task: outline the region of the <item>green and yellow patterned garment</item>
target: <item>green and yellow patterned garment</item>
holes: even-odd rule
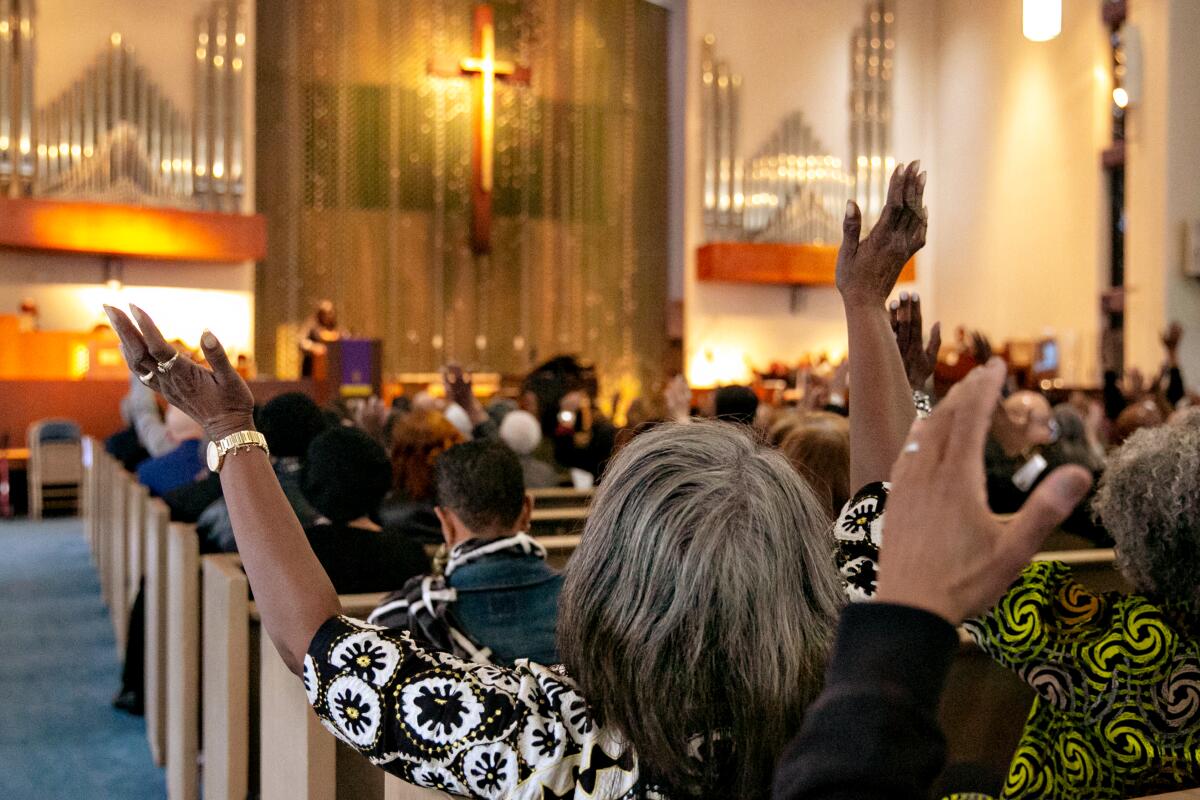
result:
[[[1013,670],[1037,692],[1003,790],[1003,797],[1045,800],[1119,800],[1200,785],[1200,625],[1181,610],[1143,596],[1093,592],[1073,579],[1070,568],[1059,562],[1031,563],[990,613],[964,625],[979,646],[997,662]],[[874,558],[882,531],[888,487],[878,483],[864,489],[848,505],[837,525],[838,559],[845,578],[868,596],[874,592]]]

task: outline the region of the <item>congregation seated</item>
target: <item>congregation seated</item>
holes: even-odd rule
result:
[[[568,564],[559,605],[558,644],[562,670],[524,661],[513,669],[477,665],[419,647],[407,633],[377,630],[340,617],[335,590],[305,545],[301,529],[282,496],[261,490],[275,480],[269,461],[255,448],[232,458],[222,471],[239,547],[265,627],[291,669],[304,672],[311,702],[340,738],[372,757],[401,752],[382,766],[410,783],[480,796],[499,796],[530,780],[560,796],[582,786],[611,797],[660,794],[765,797],[774,762],[818,689],[833,620],[844,599],[830,560],[823,504],[779,454],[757,442],[748,431],[724,424],[662,425],[637,438],[614,459],[592,507],[580,546]],[[163,382],[162,391],[207,421],[213,437],[253,425],[243,388],[212,336],[205,334],[206,351],[220,382]],[[136,367],[147,350],[131,322],[112,311]],[[154,351],[162,349],[148,316],[138,317]]]
[[[302,493],[318,516],[304,529],[310,546],[339,594],[351,594],[390,591],[402,586],[410,577],[428,572],[429,561],[421,545],[401,530],[388,526],[382,528],[372,520],[391,483],[391,465],[384,450],[365,433],[352,428],[336,427],[317,435],[308,447],[302,475]]]
[[[390,455],[392,486],[379,512],[382,524],[386,527],[402,530],[415,540],[424,543],[438,543],[442,541],[441,527],[434,510],[435,493],[434,470],[438,457],[447,450],[465,440],[462,434],[439,412],[431,410],[414,410],[398,418],[391,429],[391,444]]]
[[[204,460],[205,435],[203,429],[179,409],[169,405],[164,422],[167,440],[175,445],[162,455],[153,456],[139,464],[136,473],[139,482],[146,486],[154,497],[160,497],[174,490],[187,485],[203,477],[207,469]]]
[[[750,387],[739,385],[731,385],[718,388],[712,395],[712,403],[711,416],[719,420],[750,426],[755,424],[759,407],[759,399]]]
[[[316,522],[319,515],[303,492],[302,477],[307,451],[313,439],[327,429],[326,420],[315,402],[303,393],[291,392],[282,394],[265,404],[256,415],[257,426],[267,442],[275,472],[284,493],[301,523],[306,527]],[[196,530],[202,541],[201,552],[237,552],[227,505],[222,497],[207,507],[196,520]]]
[[[455,445],[440,456],[435,469],[437,512],[448,553],[440,573],[412,577],[403,589],[387,597],[372,613],[367,621],[390,628],[406,628],[421,646],[450,653],[469,661],[510,666],[519,658],[543,664],[558,664],[555,629],[562,577],[547,565],[545,549],[528,534],[533,500],[526,494],[519,459],[504,443],[486,439]]]

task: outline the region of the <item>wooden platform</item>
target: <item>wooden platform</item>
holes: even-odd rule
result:
[[[260,215],[245,215],[125,205],[37,199],[0,198],[0,247],[19,249],[159,260],[222,263],[263,260],[266,253],[267,235],[265,218]]]
[[[836,263],[838,247],[829,245],[737,242],[715,242],[700,247],[697,254],[697,277],[702,282],[725,282],[798,286],[833,286],[835,282]],[[915,257],[904,268],[899,278],[900,282],[910,282],[916,279]]]

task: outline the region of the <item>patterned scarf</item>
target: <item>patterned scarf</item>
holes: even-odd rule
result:
[[[387,596],[367,619],[371,624],[408,629],[417,641],[434,649],[452,654],[462,659],[491,665],[491,650],[474,640],[454,624],[451,611],[457,597],[456,589],[447,585],[447,580],[455,570],[483,558],[498,555],[547,557],[544,547],[524,531],[512,536],[496,540],[470,539],[455,546],[441,571],[411,578],[402,589]]]

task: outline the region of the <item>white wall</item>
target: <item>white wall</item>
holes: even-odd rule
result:
[[[1155,369],[1163,356],[1157,333],[1171,320],[1179,320],[1187,329],[1180,355],[1185,378],[1200,384],[1200,281],[1182,276],[1185,223],[1200,216],[1200,52],[1195,43],[1200,35],[1200,4],[1190,0],[1141,0],[1131,5],[1130,22],[1138,27],[1142,38],[1144,95],[1130,108],[1128,134],[1128,181],[1129,233],[1127,244],[1127,358],[1145,370]]]
[[[733,72],[743,75],[741,142],[747,153],[768,137],[787,113],[802,109],[816,136],[834,153],[848,158],[848,101],[851,33],[863,17],[863,3],[851,0],[689,0],[688,11],[687,149],[684,294],[685,300],[685,358],[692,380],[702,379],[704,354],[715,351],[718,377],[737,381],[745,357],[752,357],[755,366],[764,367],[772,360],[794,361],[804,353],[826,351],[835,356],[845,353],[845,326],[839,297],[833,288],[807,288],[797,291],[794,311],[792,289],[785,287],[700,283],[695,279],[695,251],[703,242],[700,175],[699,49],[704,34],[715,33],[717,55],[729,61]],[[897,12],[896,109],[900,111],[927,103],[932,0],[899,0]],[[933,131],[924,114],[897,113],[894,134],[898,160],[923,157],[929,167]],[[936,259],[927,254],[920,260],[918,288],[925,291],[932,283]]]
[[[1096,2],[1064,0],[1064,35],[1048,43],[1029,43],[1021,33],[1021,0],[899,0],[897,7],[897,58],[895,84],[895,157],[902,162],[919,157],[930,174],[927,200],[932,217],[927,247],[918,257],[918,284],[929,319],[941,318],[948,333],[958,324],[985,329],[996,341],[1039,336],[1052,328],[1062,341],[1068,380],[1093,380],[1097,374],[1098,294],[1107,269],[1106,212],[1099,153],[1109,143],[1107,45]],[[698,41],[705,32],[716,33],[718,50],[744,77],[744,143],[750,148],[763,138],[787,110],[802,108],[826,145],[841,153],[846,148],[849,33],[862,14],[858,0],[756,0],[735,3],[693,0],[690,5],[691,77],[697,74]],[[840,304],[833,289],[802,289],[799,308],[792,312],[790,289],[696,283],[693,253],[702,240],[699,194],[699,105],[693,80],[688,106],[687,347],[690,360],[715,341],[755,356],[756,363],[793,358],[809,350],[843,351],[845,339]]]
[[[1099,293],[1108,273],[1106,193],[1099,154],[1111,141],[1106,37],[1096,1],[1065,0],[1062,36],[1046,43],[1029,42],[1021,32],[1021,0],[938,0],[936,16],[936,96],[930,112],[937,131],[936,174],[931,176],[931,228],[938,236],[931,244],[939,268],[934,293],[945,327],[963,325],[984,330],[999,344],[1008,338],[1031,338],[1050,331],[1059,335],[1067,381],[1098,381]]]
[[[85,330],[102,319],[101,302],[137,302],[164,324],[164,332],[195,344],[206,324],[232,349],[253,353],[254,264],[217,265],[124,261],[122,290],[114,293],[104,285],[104,263],[97,258],[0,251],[0,313],[15,313],[21,298],[32,297],[38,301],[43,329]],[[41,105],[76,80],[86,65],[107,46],[111,33],[118,32],[134,47],[137,59],[180,107],[192,109],[194,52],[193,35],[194,17],[209,7],[209,0],[38,0],[35,100]],[[251,79],[245,107],[248,148],[246,210],[253,208],[254,166],[253,161],[254,99]],[[248,75],[254,76],[253,2],[246,65]]]

